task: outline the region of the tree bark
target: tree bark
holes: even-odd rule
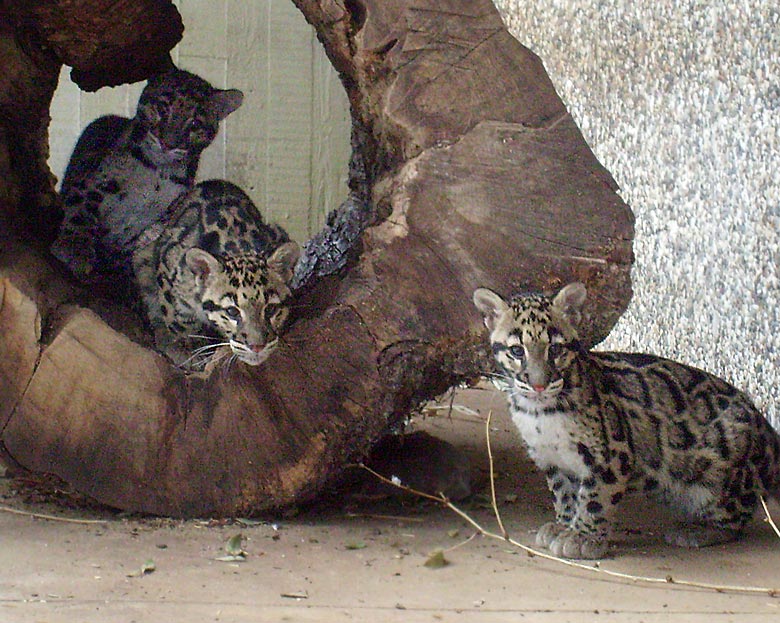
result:
[[[507,294],[516,289],[552,290],[572,280],[584,281],[591,295],[583,328],[589,345],[604,338],[629,301],[633,216],[617,194],[615,181],[596,160],[554,90],[539,60],[508,33],[490,0],[350,0],[346,2],[294,0],[317,32],[347,91],[354,121],[351,195],[322,232],[307,244],[297,274],[298,310],[279,350],[258,369],[240,365],[204,378],[184,375],[149,347],[149,337],[131,314],[78,289],[43,251],[7,238],[0,247],[0,439],[5,460],[29,470],[56,474],[98,500],[123,509],[178,516],[243,515],[309,500],[418,406],[460,382],[474,380],[492,368],[480,317],[470,301],[473,288],[485,285]],[[41,208],[18,198],[30,189],[14,178],[0,182],[6,219],[24,234],[38,234],[29,214]],[[57,63],[46,57],[23,66],[17,100],[23,108],[46,109],[52,93],[34,87],[36,70],[51,73]],[[89,27],[63,22],[43,30],[37,13],[29,12],[36,32],[46,32],[46,41],[78,41]],[[122,78],[119,45],[88,85],[113,83]],[[160,26],[150,51],[149,72],[168,44],[178,16],[168,11],[173,27]],[[81,11],[102,8],[106,1],[80,0]],[[51,182],[39,179],[37,192],[51,192]],[[16,156],[16,145],[6,139],[6,153]],[[45,146],[38,144],[37,159],[43,162]],[[68,58],[59,48],[53,53],[60,62]],[[124,33],[128,24],[111,24]]]

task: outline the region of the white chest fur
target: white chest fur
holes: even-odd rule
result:
[[[586,478],[590,473],[577,450],[577,444],[578,440],[575,434],[576,427],[573,420],[574,415],[568,412],[538,413],[530,412],[519,409],[512,409],[512,418],[527,446],[529,454],[540,469],[545,469],[554,466],[579,478]]]

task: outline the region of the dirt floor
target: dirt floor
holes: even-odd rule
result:
[[[661,579],[660,583],[620,579],[531,556],[507,542],[473,534],[475,529],[450,509],[420,500],[374,495],[359,483],[314,507],[263,521],[180,521],[143,517],[125,517],[109,510],[75,507],[66,494],[0,477],[0,623],[38,623],[254,621],[493,622],[526,620],[555,622],[780,621],[780,599],[767,592],[719,591],[662,582],[666,578],[716,584],[780,589],[780,541],[763,517],[757,517],[742,542],[698,551],[681,550],[664,545],[662,513],[634,497],[626,506],[611,559],[601,562],[601,569]],[[459,506],[486,529],[497,530],[489,499],[488,463],[485,440],[485,415],[492,410],[491,432],[499,511],[512,538],[533,546],[534,529],[550,517],[551,509],[543,481],[524,454],[504,408],[504,400],[492,389],[458,391],[455,412],[435,411],[416,425],[459,446],[471,457],[477,473],[477,493]],[[442,550],[445,566],[425,566],[439,557],[430,554]],[[37,517],[32,513],[85,522],[58,521]],[[780,517],[778,506],[772,502],[769,510]]]

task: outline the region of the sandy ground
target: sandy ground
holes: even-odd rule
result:
[[[294,516],[251,521],[211,522],[124,517],[108,510],[93,510],[52,503],[52,496],[36,494],[14,481],[0,478],[0,619],[4,623],[38,623],[254,621],[422,621],[633,621],[780,621],[780,597],[623,580],[527,555],[506,542],[479,536],[469,540],[474,530],[451,510],[415,499],[366,499],[354,487]],[[682,550],[663,545],[661,512],[633,498],[621,521],[612,558],[601,563],[602,568],[638,575],[732,585],[780,588],[780,542],[766,521],[758,516],[741,542],[698,551]],[[459,411],[426,418],[419,426],[462,447],[473,459],[482,493],[489,495],[484,415],[493,410],[491,438],[495,457],[497,495],[501,515],[513,539],[532,546],[534,529],[551,515],[543,481],[521,449],[499,395],[491,390],[459,391],[454,403],[478,411],[481,415]],[[487,528],[495,529],[493,513],[484,494],[463,502],[461,508]],[[228,540],[241,533],[246,559],[240,562],[221,561]],[[437,569],[424,566],[432,551],[443,549],[447,565]],[[9,511],[40,513],[100,523],[69,523]],[[779,517],[777,504],[769,507]]]

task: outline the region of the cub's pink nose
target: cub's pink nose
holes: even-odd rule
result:
[[[538,385],[538,384],[532,386],[533,390],[539,393],[543,392],[546,388],[546,386],[544,385]]]
[[[249,346],[251,350],[256,353],[262,352],[266,345],[262,344],[253,344]]]

